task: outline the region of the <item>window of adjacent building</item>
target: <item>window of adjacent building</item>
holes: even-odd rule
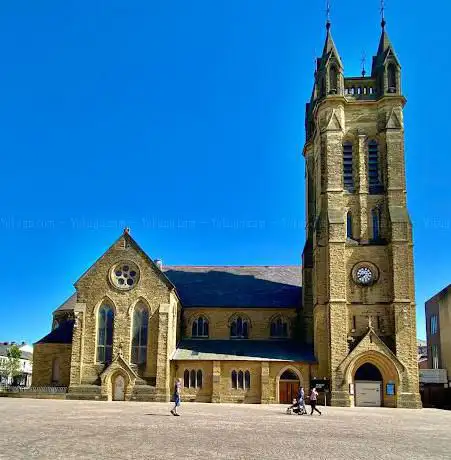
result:
[[[274,338],[287,338],[288,336],[288,325],[287,321],[283,318],[282,317],[278,317],[271,322],[270,329],[270,336]]]
[[[113,329],[114,319],[114,312],[111,306],[106,305],[102,305],[99,310],[98,315],[98,327],[97,350],[97,361],[102,363],[107,362],[111,362],[112,358]]]
[[[373,140],[368,143],[368,173],[369,189],[369,193],[374,194],[381,193],[381,186],[379,168],[379,150],[377,141]]]
[[[346,226],[346,232],[348,240],[353,238],[352,221],[352,215],[351,211],[348,211],[347,213]]]
[[[343,145],[343,188],[349,192],[354,192],[353,166],[353,146],[351,142],[345,142]]]
[[[438,316],[436,315],[432,315],[430,318],[430,333],[431,335],[435,335],[437,333],[438,329]]]
[[[147,358],[148,329],[149,316],[148,309],[144,304],[139,304],[134,308],[133,319],[133,328],[132,345],[131,362],[135,364],[142,364],[146,362]]]
[[[432,364],[432,368],[434,369],[438,369],[439,367],[439,360],[438,345],[434,344],[431,347]]]
[[[192,326],[192,337],[208,337],[209,335],[209,323],[207,319],[201,316],[200,317],[194,320]]]
[[[380,238],[380,213],[379,209],[375,208],[371,211],[372,224],[373,238],[373,240],[379,240]]]
[[[237,316],[231,323],[230,328],[230,337],[233,338],[248,338],[249,336],[249,324],[248,320],[241,317],[241,316]]]
[[[231,379],[232,389],[242,389],[246,390],[250,389],[251,382],[250,375],[250,371],[248,370],[244,371],[240,370],[239,371],[233,370],[231,374]]]
[[[203,379],[202,370],[197,370],[197,371],[193,369],[189,370],[190,369],[185,369],[184,374],[184,387],[187,388],[193,388],[197,389],[202,388],[202,381]]]

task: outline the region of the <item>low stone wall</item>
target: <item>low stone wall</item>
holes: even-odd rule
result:
[[[67,387],[54,387],[50,386],[38,387],[28,387],[28,388],[8,386],[0,387],[0,397],[26,398],[41,399],[66,399]]]

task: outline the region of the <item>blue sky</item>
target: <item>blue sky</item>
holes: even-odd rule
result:
[[[312,88],[314,57],[320,54],[325,36],[325,1],[302,2],[298,0],[90,1],[24,0],[0,4],[0,93],[0,150],[2,155],[0,225],[1,252],[5,267],[0,304],[0,340],[36,341],[50,330],[51,312],[73,292],[72,284],[129,224],[134,237],[152,258],[162,258],[165,264],[299,264],[304,241],[304,110]],[[386,2],[387,29],[403,67],[403,88],[408,101],[405,111],[408,202],[414,226],[418,320],[418,336],[424,337],[424,301],[451,282],[451,213],[449,185],[450,144],[443,136],[448,130],[451,95],[446,81],[451,72],[449,50],[451,4],[447,1],[409,2],[409,9],[399,0]],[[380,33],[379,0],[332,2],[332,32],[348,75],[359,75],[363,51],[370,58],[376,51]]]

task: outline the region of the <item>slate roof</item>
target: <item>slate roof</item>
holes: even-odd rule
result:
[[[255,361],[280,361],[303,362],[316,362],[313,351],[313,346],[302,344],[288,340],[214,340],[206,339],[202,340],[188,339],[180,342],[172,357],[172,360],[232,360]]]
[[[302,271],[301,266],[164,266],[163,272],[175,286],[184,307],[297,307],[301,305],[302,291]]]
[[[46,343],[72,344],[72,340],[73,332],[74,320],[68,320],[62,322],[58,327],[53,330],[43,338],[36,342],[37,344]]]
[[[74,308],[77,301],[77,293],[73,293],[70,297],[63,302],[54,312],[54,313],[57,311],[62,311],[67,310],[72,311]]]
[[[0,356],[7,356],[7,349],[11,347],[12,344],[4,345],[2,342],[0,345]],[[33,354],[29,352],[23,351],[21,351],[21,358],[23,359],[32,360]],[[15,344],[20,348],[21,345],[19,344]]]
[[[184,307],[288,307],[295,308],[301,306],[302,294],[302,266],[297,266],[167,266],[163,267],[163,273],[175,287]],[[77,300],[77,296],[75,292],[61,305],[54,312],[73,309]]]

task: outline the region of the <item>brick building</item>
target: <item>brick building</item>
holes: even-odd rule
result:
[[[306,141],[304,152],[306,167],[307,230],[302,267],[166,267],[150,258],[126,231],[75,284],[76,293],[54,312],[53,331],[35,345],[34,385],[67,384],[69,398],[169,400],[175,377],[183,380],[183,398],[197,401],[270,403],[289,402],[300,383],[308,390],[312,379],[319,377],[330,381],[330,400],[333,405],[378,405],[420,408],[417,357],[411,223],[406,206],[403,111],[405,100],[401,90],[401,66],[383,24],[380,40],[370,76],[344,77],[343,64],[333,40],[329,21],[323,53],[317,60],[313,92],[306,109]]]

